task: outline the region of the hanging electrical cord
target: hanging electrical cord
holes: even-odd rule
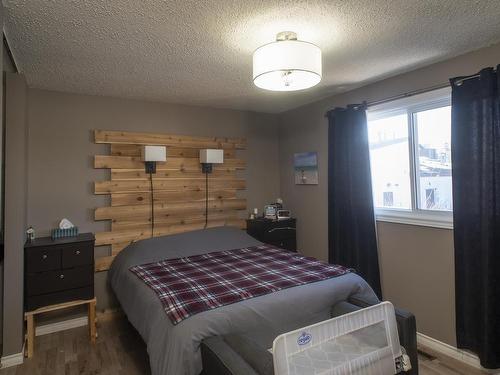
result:
[[[150,189],[151,215],[151,238],[153,238],[155,233],[154,230],[155,230],[154,201],[154,191],[153,176],[156,172],[156,162],[166,162],[167,153],[165,146],[149,145],[145,145],[141,150],[141,157],[145,164],[145,173],[149,175]]]
[[[205,197],[205,224],[204,229],[206,229],[208,225],[208,201],[209,197],[208,190],[208,171],[205,171],[206,180],[206,184],[205,188],[206,192]]]
[[[150,170],[149,174],[150,184],[150,191],[151,211],[151,236],[153,239],[154,235],[154,227],[155,223],[154,208],[154,195],[153,182],[152,173]]]

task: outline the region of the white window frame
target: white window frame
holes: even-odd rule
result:
[[[411,194],[412,200],[410,209],[392,208],[375,208],[376,221],[381,221],[423,226],[451,229],[453,228],[453,211],[445,211],[429,210],[418,208],[418,200],[420,196],[419,188],[419,182],[417,177],[418,169],[418,162],[417,145],[415,141],[418,129],[415,125],[415,113],[451,105],[451,89],[448,87],[440,89],[406,98],[396,100],[371,107],[367,110],[367,117],[369,121],[400,114],[406,113],[408,117],[408,137],[409,153]]]

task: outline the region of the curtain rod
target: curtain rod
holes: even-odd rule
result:
[[[377,105],[382,104],[396,100],[413,96],[448,87],[451,85],[448,83],[443,83],[434,86],[416,90],[397,95],[390,97],[382,99],[369,102],[366,103],[366,106],[369,107]]]
[[[433,86],[425,88],[412,91],[386,98],[365,103],[365,106],[368,107],[387,103],[392,101],[409,97],[420,94],[426,93],[435,90],[436,90],[451,86],[449,82],[443,83]],[[480,74],[476,74],[474,75],[468,76],[460,79],[455,82],[459,87],[464,81],[480,77]],[[329,111],[325,112],[325,117],[327,117]]]

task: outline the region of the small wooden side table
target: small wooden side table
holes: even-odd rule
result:
[[[34,345],[36,325],[35,324],[35,316],[41,314],[52,311],[83,305],[88,305],[88,323],[90,340],[92,344],[95,344],[97,336],[96,317],[96,298],[86,300],[81,300],[73,301],[42,307],[32,311],[25,312],[24,317],[27,327],[26,334],[25,357],[31,358],[34,353]]]

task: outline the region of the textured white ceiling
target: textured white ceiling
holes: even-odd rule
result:
[[[488,45],[500,40],[500,0],[348,0],[285,1],[271,0],[57,0],[4,0],[6,11],[5,30],[18,64],[32,87],[81,93],[135,98],[269,112],[281,112],[338,92]],[[324,69],[322,84],[303,92],[287,93],[268,93],[253,86],[251,58],[254,49],[274,39],[276,33],[285,30],[296,31],[300,39],[315,43],[322,48]]]

